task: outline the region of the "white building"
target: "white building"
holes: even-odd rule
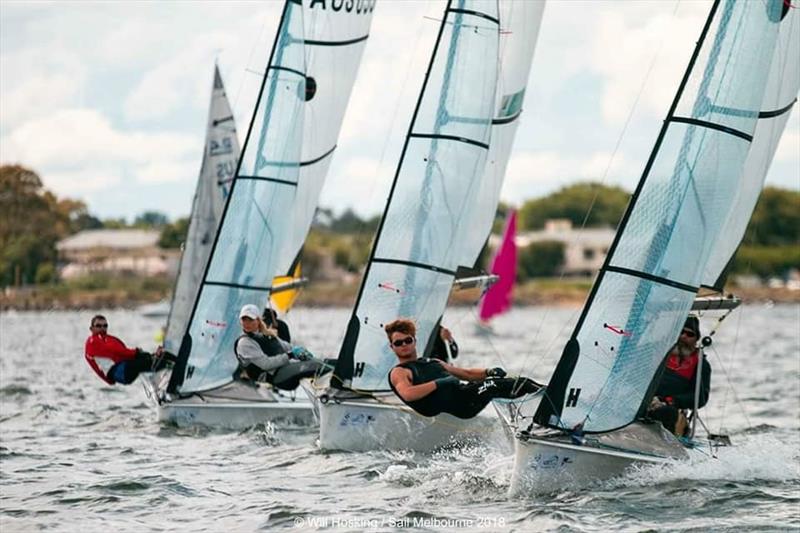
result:
[[[594,276],[602,266],[615,235],[615,230],[611,228],[594,228],[574,229],[570,221],[566,219],[547,220],[544,230],[516,234],[515,242],[518,248],[526,247],[533,243],[550,241],[561,242],[564,246],[564,264],[562,268],[562,274],[569,276]]]
[[[156,230],[136,229],[98,229],[83,231],[59,241],[57,245],[60,267],[59,272],[62,279],[74,278],[97,272],[116,273],[129,273],[148,276],[159,275],[175,275],[180,252],[176,250],[166,250],[158,247],[160,232]]]

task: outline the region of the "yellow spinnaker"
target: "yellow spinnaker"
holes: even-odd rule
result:
[[[274,309],[283,314],[290,310],[299,293],[299,287],[294,289],[276,293],[271,296],[271,303]],[[275,286],[291,282],[301,277],[301,265],[299,262],[291,276],[277,276],[273,278],[272,285]]]

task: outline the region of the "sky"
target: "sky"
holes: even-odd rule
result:
[[[218,62],[243,142],[280,16],[283,1],[210,1],[20,2],[0,1],[0,164],[19,163],[33,169],[57,195],[84,200],[91,213],[102,218],[132,218],[147,210],[163,211],[171,218],[188,215],[200,166],[214,64]],[[529,198],[546,195],[572,182],[595,180],[633,190],[639,178],[710,7],[708,0],[604,1],[548,0],[531,72],[522,119],[500,199],[517,206]],[[382,212],[444,7],[444,0],[378,0],[366,49],[320,204],[339,213],[350,207],[364,217]],[[800,119],[795,105],[766,183],[800,191]]]

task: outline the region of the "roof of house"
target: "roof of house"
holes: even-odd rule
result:
[[[57,244],[57,250],[62,251],[72,251],[96,248],[130,249],[156,247],[160,237],[160,231],[156,230],[136,229],[96,229],[94,230],[85,230],[61,240]]]

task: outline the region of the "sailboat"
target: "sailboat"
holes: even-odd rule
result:
[[[621,474],[633,464],[659,463],[687,456],[683,444],[659,424],[643,421],[658,372],[687,315],[696,304],[696,295],[701,287],[721,289],[717,280],[740,242],[800,85],[800,13],[781,0],[758,2],[715,0],[639,183],[620,224],[616,237],[548,386],[541,396],[532,420],[517,420],[512,491],[554,490],[565,484],[580,484]]]
[[[481,300],[479,310],[479,325],[482,333],[491,331],[490,319],[506,312],[511,308],[513,289],[516,278],[517,266],[517,250],[515,240],[517,215],[516,210],[512,209],[508,213],[506,223],[501,242],[493,258],[490,270],[492,274],[497,275],[499,279],[486,291]]]
[[[314,420],[308,400],[291,392],[282,392],[265,384],[236,380],[238,362],[232,347],[241,333],[237,313],[244,304],[266,305],[273,290],[272,279],[278,274],[291,273],[313,218],[369,32],[375,0],[337,5],[309,0],[286,0],[251,122],[210,253],[180,336],[177,362],[165,387],[155,392],[160,419],[181,425],[197,424],[221,427],[244,427],[276,419],[308,424]]]
[[[411,122],[390,193],[333,375],[318,379],[306,388],[315,401],[320,423],[319,447],[324,450],[429,449],[448,443],[457,433],[473,433],[486,427],[481,419],[463,420],[444,414],[433,417],[423,417],[404,405],[389,389],[388,372],[397,362],[389,347],[382,325],[401,316],[414,318],[417,325],[417,344],[430,350],[434,328],[442,315],[459,266],[474,264],[491,228],[508,157],[520,113],[543,9],[542,2],[482,0],[454,0],[447,3],[422,89]]]

